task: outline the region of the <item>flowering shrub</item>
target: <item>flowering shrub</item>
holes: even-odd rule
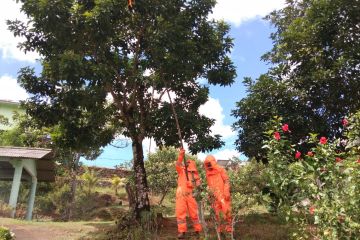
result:
[[[359,239],[360,233],[360,168],[359,159],[360,149],[356,143],[360,132],[360,113],[347,120],[343,120],[343,127],[348,129],[343,140],[338,139],[331,141],[324,136],[319,136],[312,134],[302,143],[313,147],[306,153],[299,152],[300,146],[291,144],[287,139],[292,127],[281,123],[282,119],[278,117],[273,120],[273,128],[267,132],[269,139],[264,146],[268,151],[269,164],[266,170],[267,181],[272,193],[277,197],[277,207],[280,213],[284,215],[286,220],[293,223],[295,227],[292,237],[296,239]]]

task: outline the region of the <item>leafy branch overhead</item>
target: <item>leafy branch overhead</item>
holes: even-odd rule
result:
[[[343,117],[360,109],[360,71],[359,67],[360,61],[359,51],[360,47],[359,36],[360,38],[359,19],[360,4],[355,0],[314,1],[305,0],[301,1],[287,1],[287,5],[283,9],[275,11],[265,18],[275,27],[275,31],[271,36],[273,43],[272,49],[261,58],[272,66],[268,73],[262,75],[254,81],[246,78],[244,82],[248,90],[248,96],[238,102],[233,114],[237,119],[234,126],[238,131],[237,148],[250,157],[265,158],[265,152],[257,152],[265,138],[263,133],[267,128],[266,123],[275,115],[282,116],[292,127],[292,135],[291,140],[294,144],[305,138],[308,132],[314,132],[334,138],[341,135],[341,121]]]
[[[23,1],[22,10],[32,18],[32,26],[18,21],[8,21],[9,29],[17,36],[25,36],[28,40],[20,44],[22,50],[37,50],[42,56],[43,71],[38,77],[31,68],[22,68],[19,75],[19,81],[26,90],[34,96],[26,103],[29,113],[39,118],[45,124],[53,124],[61,122],[64,128],[71,129],[71,140],[76,135],[80,143],[90,131],[97,132],[103,144],[110,141],[112,133],[122,127],[126,136],[143,138],[151,136],[155,138],[158,144],[174,145],[175,128],[167,120],[172,117],[165,99],[164,91],[168,89],[176,95],[175,103],[186,138],[193,152],[213,149],[222,146],[219,136],[210,136],[209,128],[214,121],[198,114],[197,110],[199,106],[207,101],[208,89],[196,83],[198,78],[206,78],[210,84],[230,85],[235,77],[234,66],[227,55],[233,46],[232,39],[228,36],[229,26],[223,22],[208,21],[207,16],[215,1],[198,1],[191,3],[184,1],[168,1],[161,3],[154,3],[150,1],[137,1],[132,13],[125,8],[126,2],[94,1],[67,1],[43,3],[42,1]],[[203,146],[195,143],[204,142]],[[113,100],[107,102],[106,97]]]
[[[18,80],[31,96],[25,104],[28,113],[41,124],[47,126],[58,125],[61,130],[58,137],[63,139],[65,145],[79,149],[90,146],[100,147],[109,143],[118,133],[130,138],[132,143],[137,192],[137,209],[148,209],[146,174],[144,168],[142,142],[146,137],[153,137],[159,146],[177,145],[178,141],[175,124],[165,92],[171,92],[185,141],[189,144],[192,153],[220,148],[223,144],[219,135],[211,135],[210,128],[215,121],[199,114],[198,108],[208,100],[208,88],[198,83],[198,78],[206,79],[209,84],[225,86],[232,84],[236,75],[234,66],[228,55],[233,46],[232,39],[228,36],[229,26],[221,21],[209,20],[208,16],[217,1],[211,0],[188,1],[184,0],[155,1],[149,0],[137,0],[129,10],[126,1],[95,0],[33,1],[20,0],[23,12],[30,17],[30,22],[24,23],[17,20],[7,22],[10,30],[17,36],[23,36],[26,40],[19,45],[24,51],[35,50],[40,54],[43,68],[40,74],[29,68],[22,68],[19,72]]]

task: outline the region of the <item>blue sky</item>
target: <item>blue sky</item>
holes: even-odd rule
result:
[[[251,77],[255,78],[267,71],[268,66],[259,59],[263,54],[271,49],[272,43],[269,37],[272,30],[270,25],[261,18],[274,9],[280,9],[284,4],[284,0],[218,0],[217,6],[215,7],[213,17],[217,19],[223,19],[232,25],[230,34],[234,41],[234,48],[231,54],[231,57],[237,68],[237,78],[235,83],[230,87],[226,87],[210,86],[210,100],[200,109],[200,113],[217,120],[212,129],[213,134],[221,134],[226,144],[222,149],[211,152],[217,159],[226,159],[234,156],[245,159],[245,157],[235,150],[234,142],[236,138],[236,133],[230,128],[235,119],[231,116],[231,112],[235,107],[236,102],[247,95],[241,80],[245,77]],[[25,90],[20,88],[16,82],[16,78],[19,68],[26,66],[34,66],[38,72],[42,68],[35,59],[40,57],[35,53],[24,54],[17,49],[16,44],[22,39],[15,39],[9,31],[8,33],[5,23],[5,19],[26,19],[24,15],[19,12],[19,6],[12,0],[1,0],[0,19],[0,99],[13,100],[24,100],[27,96]],[[132,156],[130,147],[123,149],[119,149],[109,146],[104,149],[104,153],[95,161],[84,161],[85,164],[99,166],[112,167],[123,162],[131,160]],[[149,145],[149,140],[144,141],[144,149],[146,155],[148,153]],[[198,156],[202,160],[208,153],[199,153]],[[151,152],[155,151],[156,146],[152,143]]]

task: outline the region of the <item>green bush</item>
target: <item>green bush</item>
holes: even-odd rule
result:
[[[49,193],[49,198],[53,200],[52,201],[54,205],[56,208],[56,213],[62,215],[70,208],[71,201],[71,190],[69,184],[66,183],[61,186],[59,186],[55,187],[54,191],[53,191]]]
[[[0,240],[11,240],[15,239],[15,235],[7,228],[3,227],[0,227]]]
[[[54,202],[50,194],[47,194],[38,196],[37,195],[35,207],[37,213],[47,214],[51,214],[52,213],[56,210],[56,205],[55,207]]]
[[[154,153],[150,154],[147,161],[145,161],[145,166],[147,174],[147,179],[151,192],[160,196],[160,200],[157,205],[161,205],[165,197],[172,189],[176,188],[177,184],[177,174],[175,170],[175,162],[177,158],[178,154],[178,150],[174,148],[164,148]]]
[[[257,162],[254,158],[246,164],[233,170],[229,170],[228,173],[231,186],[232,206],[234,214],[241,214],[240,211],[244,213],[248,210],[250,210],[255,207],[255,208],[259,205],[263,204],[263,199],[262,192],[266,184],[264,173],[265,165]]]
[[[330,141],[324,136],[319,137],[315,134],[311,134],[302,144],[306,144],[312,148],[309,152],[301,152],[301,145],[291,145],[288,138],[291,133],[286,124],[281,124],[281,118],[276,118],[273,122],[273,128],[268,131],[269,139],[264,147],[268,150],[268,157],[269,163],[266,170],[267,182],[271,191],[278,199],[277,206],[287,221],[292,222],[296,229],[293,234],[293,239],[309,239],[344,240],[357,239],[360,234],[360,151],[353,138],[359,138],[358,134],[353,135],[353,131],[358,129],[360,113],[349,119],[350,126],[344,126],[346,137]]]
[[[82,192],[78,191],[77,194],[75,202],[75,213],[74,218],[79,219],[87,220],[91,219],[93,213],[91,212],[94,210],[98,207],[97,196],[95,193],[90,193],[90,195],[86,192]]]

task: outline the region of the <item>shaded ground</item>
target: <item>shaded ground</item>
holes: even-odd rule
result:
[[[288,234],[288,226],[280,222],[277,217],[270,214],[265,213],[263,214],[255,214],[249,215],[239,221],[236,225],[236,231],[234,236],[236,240],[285,240],[289,239]],[[176,219],[173,217],[169,218],[165,218],[161,224],[161,228],[157,234],[151,239],[158,240],[176,240],[177,230]],[[112,235],[105,232],[101,233],[97,232],[91,232],[87,236],[81,240],[101,239],[102,240],[119,240],[116,238],[110,236]],[[207,224],[210,231],[211,236],[206,240],[217,240],[213,225],[210,220]],[[205,240],[204,236],[201,236],[201,238],[197,238],[190,236],[186,239],[191,240]],[[189,231],[191,232],[193,228],[189,227]],[[141,240],[148,240],[146,239],[138,239]]]
[[[97,232],[101,231],[104,227],[110,225],[110,222],[99,223],[95,222],[31,222],[27,221],[17,220],[6,218],[0,218],[0,226],[8,227],[11,231],[15,233],[16,240],[74,240],[87,235],[93,232]]]
[[[285,240],[289,239],[288,234],[288,227],[280,222],[277,217],[273,216],[269,214],[252,214],[254,215],[249,215],[244,218],[240,219],[239,223],[236,224],[234,238],[237,240]],[[165,224],[160,233],[159,240],[175,240],[177,230],[176,225],[176,218],[172,219],[167,219]],[[211,236],[209,240],[216,240],[216,233],[213,225],[211,221],[207,223]],[[193,237],[189,239],[197,239]],[[191,228],[188,229],[192,230]]]
[[[9,228],[16,234],[16,240],[23,240],[93,240],[97,239],[106,240],[116,240],[110,237],[109,230],[114,229],[114,223],[110,222],[32,222],[23,221],[6,218],[0,218],[0,224]],[[255,214],[244,217],[236,226],[235,239],[248,240],[288,240],[288,227],[280,222],[276,217],[269,214]],[[175,240],[177,232],[176,219],[172,217],[173,218],[166,218],[162,221],[160,230],[153,239],[160,240]],[[211,235],[213,236],[209,240],[216,239],[216,235],[210,221],[207,226],[212,229]],[[195,237],[190,237],[187,239],[195,240]],[[192,230],[190,226],[189,230]],[[203,237],[199,239],[204,239]]]

